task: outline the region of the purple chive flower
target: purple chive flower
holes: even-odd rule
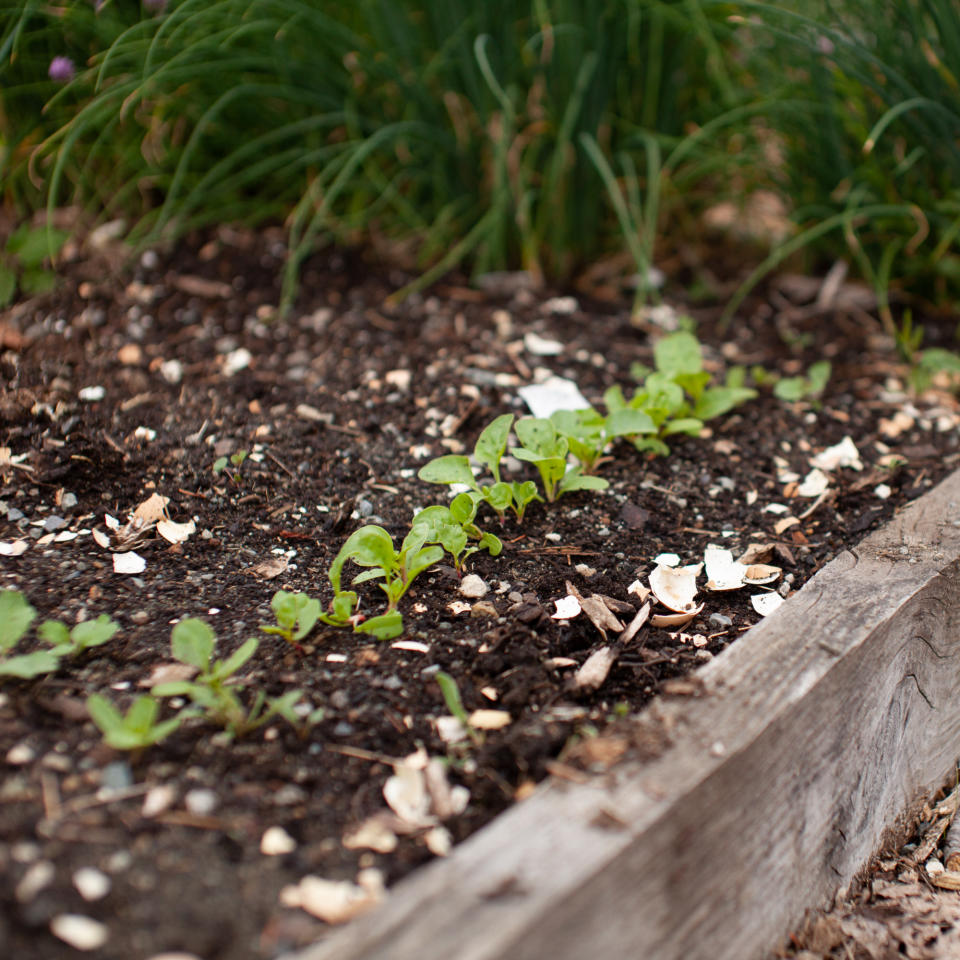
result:
[[[56,56],[51,60],[48,71],[50,79],[60,82],[66,82],[70,80],[75,76],[76,70],[73,62],[69,57],[61,56]]]

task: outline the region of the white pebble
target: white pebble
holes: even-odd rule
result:
[[[55,936],[75,949],[83,951],[89,951],[99,949],[107,942],[109,935],[108,928],[103,924],[91,918],[77,914],[61,914],[52,918],[50,922],[50,930]]]
[[[192,814],[199,816],[205,816],[211,814],[218,804],[218,798],[213,790],[202,788],[199,788],[188,791],[184,798],[185,808]]]
[[[84,900],[90,902],[102,899],[111,891],[111,881],[109,877],[98,869],[90,867],[85,867],[77,870],[73,875],[73,884]]]
[[[462,595],[468,598],[477,599],[482,598],[488,592],[489,588],[485,581],[479,576],[475,574],[470,574],[464,577],[460,585],[460,591]]]
[[[6,755],[6,762],[11,765],[18,766],[30,763],[36,758],[36,753],[30,746],[25,743],[21,743],[10,748]]]
[[[15,889],[15,897],[19,903],[28,903],[34,899],[37,894],[51,883],[55,876],[55,869],[53,864],[46,860],[39,860],[32,864],[25,872]]]
[[[272,826],[265,831],[261,840],[260,849],[263,854],[268,856],[285,855],[296,849],[297,843],[282,827]]]

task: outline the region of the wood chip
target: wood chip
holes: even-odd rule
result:
[[[631,641],[650,617],[651,607],[650,602],[646,602],[627,626],[619,638],[621,643],[625,645]]]
[[[575,675],[573,682],[575,688],[584,692],[592,692],[600,688],[606,680],[610,670],[617,659],[618,653],[612,647],[603,646],[590,655]]]

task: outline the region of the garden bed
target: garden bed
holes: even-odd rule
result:
[[[508,277],[485,291],[451,281],[423,299],[384,303],[405,277],[373,273],[359,260],[332,253],[307,266],[302,299],[287,321],[272,316],[282,255],[278,238],[224,231],[165,260],[147,256],[133,279],[111,272],[107,250],[76,258],[53,298],[15,307],[4,319],[4,481],[0,541],[28,548],[3,560],[3,586],[21,589],[40,614],[73,623],[106,613],[122,626],[117,636],[43,679],[3,683],[0,746],[7,765],[0,795],[1,934],[24,960],[63,952],[62,916],[82,915],[103,942],[89,954],[103,959],[185,951],[208,960],[272,957],[323,938],[328,927],[293,904],[304,877],[397,881],[444,848],[445,834],[385,816],[384,783],[411,753],[450,760],[447,782],[470,790],[467,808],[433,824],[461,842],[554,772],[553,785],[515,809],[346,935],[359,945],[389,929],[437,874],[447,878],[520,819],[535,842],[573,852],[584,871],[614,855],[624,931],[634,910],[633,884],[667,876],[693,896],[713,853],[683,844],[688,818],[659,833],[653,861],[633,860],[650,826],[672,803],[694,817],[696,796],[729,798],[708,820],[722,835],[745,815],[734,790],[745,776],[758,813],[774,811],[788,790],[819,783],[809,833],[783,824],[776,843],[813,858],[808,881],[788,876],[782,911],[750,933],[756,944],[826,891],[830,865],[852,874],[912,790],[947,772],[938,753],[914,754],[899,780],[879,764],[850,805],[852,840],[822,862],[831,777],[815,778],[852,728],[833,725],[801,765],[776,752],[777,737],[805,716],[830,721],[818,698],[832,691],[847,707],[909,709],[909,724],[891,712],[889,730],[920,731],[916,690],[939,696],[922,641],[882,654],[907,598],[939,590],[956,534],[945,506],[941,559],[914,551],[933,523],[899,509],[929,491],[957,460],[957,405],[949,392],[909,398],[902,369],[874,341],[876,327],[855,298],[826,300],[785,281],[724,337],[711,309],[694,310],[708,370],[740,363],[797,375],[826,356],[834,373],[820,402],[782,403],[768,392],[711,424],[708,436],[671,438],[671,456],[651,460],[621,441],[601,471],[611,488],[531,506],[522,524],[482,517],[505,545],[499,558],[477,552],[467,565],[490,588],[484,598],[465,597],[453,568],[430,568],[401,603],[406,629],[400,644],[321,626],[296,648],[256,628],[271,621],[270,598],[281,587],[330,600],[327,570],[345,538],[362,522],[379,522],[399,540],[415,507],[446,501],[446,491],[416,478],[430,457],[470,451],[481,429],[498,414],[525,412],[516,389],[551,372],[569,379],[593,402],[612,384],[631,385],[630,363],[651,363],[651,332],[631,323],[626,300],[547,297]],[[232,742],[202,720],[191,720],[161,743],[133,757],[108,749],[86,714],[85,697],[96,692],[125,707],[171,662],[170,627],[184,617],[202,617],[216,629],[221,657],[259,634],[260,648],[244,670],[243,697],[300,691],[314,722],[298,731],[281,719]],[[632,583],[644,585],[662,552],[695,564],[712,542],[741,555],[751,546],[783,575],[769,590],[793,593],[836,557],[805,590],[716,664],[709,662],[761,619],[745,591],[700,594],[705,609],[681,630],[645,626],[621,649],[583,615],[563,622],[550,616],[569,590],[612,598],[626,624],[644,607]],[[513,880],[499,851],[482,873],[489,885],[453,884],[430,910],[494,921],[471,941],[482,956],[495,956],[538,910],[571,911],[539,932],[559,944],[581,914],[563,890],[570,869]],[[170,519],[197,527],[179,546],[153,536],[137,546],[145,570],[121,575],[90,530],[108,534],[104,512],[121,519],[155,493],[168,498]],[[454,678],[467,709],[505,710],[511,722],[474,743],[445,741],[438,669]],[[796,495],[813,457],[851,437],[863,468],[836,467],[822,496]],[[838,602],[814,610],[837,640],[818,647],[802,598],[826,589]],[[591,655],[612,644],[616,661],[596,688],[574,680]],[[757,646],[782,646],[779,667],[753,668]],[[613,795],[574,782],[610,767]],[[357,828],[375,819],[381,828],[375,850],[356,842]],[[881,546],[843,553],[892,518]],[[551,822],[564,803],[586,804],[587,819]],[[952,602],[943,590],[916,615],[935,618]],[[637,795],[633,777],[664,779],[653,798]],[[605,945],[621,925],[582,922]],[[215,461],[248,450],[238,469],[213,473]],[[908,743],[864,733],[863,750]],[[639,723],[631,720],[660,691],[669,696]],[[607,886],[590,881],[583,896],[604,898]],[[885,584],[876,598],[862,589],[874,576]],[[741,837],[744,871],[757,848]],[[589,824],[604,807],[610,829]],[[871,797],[877,820],[861,820]]]

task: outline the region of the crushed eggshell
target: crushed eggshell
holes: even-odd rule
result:
[[[774,531],[778,536],[788,529],[796,525],[799,525],[800,521],[797,517],[789,516],[781,519],[774,524]]]
[[[9,542],[0,542],[0,556],[21,556],[28,548],[28,541],[24,539],[20,539]]]
[[[680,565],[681,559],[676,553],[661,553],[653,559],[654,564],[669,567],[676,567]]]
[[[590,404],[580,392],[578,386],[572,381],[564,378],[553,376],[543,382],[520,387],[517,392],[530,410],[534,417],[547,419],[557,410],[569,410],[588,409]]]
[[[544,338],[532,331],[530,331],[524,334],[523,341],[524,349],[529,353],[536,356],[557,356],[563,353],[564,345],[558,341]]]
[[[196,528],[195,522],[191,520],[185,523],[179,523],[168,520],[159,520],[156,525],[157,533],[166,540],[173,544],[183,543],[195,532]]]
[[[658,614],[651,616],[650,621],[651,626],[659,628],[677,627],[682,626],[694,619],[703,610],[704,604],[701,603],[698,607],[687,612],[670,614]]]
[[[886,499],[890,497],[892,493],[891,487],[887,484],[881,483],[874,488],[874,495],[880,499]]]
[[[353,830],[345,833],[342,839],[343,846],[349,849],[369,849],[382,854],[391,853],[398,845],[398,837],[387,822],[387,818],[383,812],[370,817]]]
[[[654,596],[664,606],[678,613],[687,613],[694,607],[697,592],[696,578],[700,565],[693,567],[670,567],[658,564],[649,575],[649,583]]]
[[[283,855],[293,852],[297,847],[296,841],[281,826],[271,826],[262,834],[260,845],[261,853],[267,856],[276,856]]]
[[[470,726],[478,730],[496,730],[501,729],[508,725],[513,721],[511,715],[508,711],[491,709],[477,709],[472,712],[469,717],[469,722]]]
[[[803,497],[818,497],[829,488],[830,478],[821,469],[814,467],[806,476],[803,481],[796,489],[797,495]]]
[[[430,852],[439,857],[444,857],[448,856],[452,849],[453,841],[451,834],[444,826],[436,826],[427,831],[424,835],[424,842]]]
[[[134,551],[112,555],[113,563],[113,568],[115,573],[129,575],[142,573],[146,567],[146,560]]]
[[[406,764],[400,763],[395,765],[393,775],[388,778],[383,787],[383,796],[387,803],[400,819],[413,826],[430,826],[435,822],[430,813],[430,800],[426,787],[423,771]]]
[[[828,472],[840,468],[847,467],[857,470],[862,470],[863,466],[858,449],[850,436],[845,436],[841,442],[822,451],[809,460],[811,466]]]
[[[751,604],[754,610],[763,617],[770,615],[784,603],[784,598],[774,592],[751,595]]]
[[[419,641],[407,640],[402,640],[391,643],[391,648],[407,651],[428,654],[431,650],[430,646]]]
[[[596,569],[586,564],[580,563],[575,565],[575,571],[582,576],[589,579],[597,573]]]
[[[333,881],[310,875],[303,877],[299,884],[284,886],[280,893],[280,901],[283,906],[302,909],[330,925],[345,923],[371,908],[383,898],[384,892],[382,875],[378,884],[371,874],[379,871],[364,870],[360,872],[357,884],[346,881]]]
[[[457,600],[459,601],[453,601],[447,605],[447,609],[455,616],[468,612],[472,609],[471,605],[466,602]]]
[[[704,551],[704,566],[707,579],[706,589],[713,592],[735,590],[743,586],[746,569],[744,565],[733,558],[732,551],[709,544]]]
[[[555,601],[556,611],[551,616],[552,619],[559,620],[568,620],[577,617],[581,612],[581,605],[578,599],[572,595],[567,595]]]
[[[744,581],[746,585],[755,586],[762,585],[776,581],[780,576],[782,572],[781,568],[771,565],[758,563],[749,565],[744,574]]]

